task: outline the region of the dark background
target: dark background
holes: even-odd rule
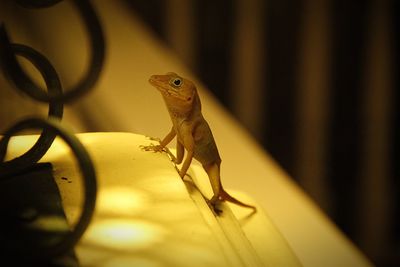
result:
[[[160,39],[167,43],[211,90],[217,97],[252,133],[265,148],[314,199],[333,220],[367,255],[378,266],[400,266],[400,261],[399,137],[400,132],[399,83],[399,1],[370,0],[366,1],[324,0],[214,1],[208,0],[176,1],[151,0],[147,1],[127,0],[127,5],[151,27]],[[253,94],[252,88],[237,88],[238,78],[242,85],[247,83],[255,87],[257,103],[242,105],[234,90],[241,90],[246,94]],[[242,56],[241,61],[235,58],[238,51]],[[246,55],[252,59],[246,62]]]

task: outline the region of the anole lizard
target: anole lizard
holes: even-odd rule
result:
[[[201,113],[201,104],[195,84],[187,79],[180,77],[175,73],[171,72],[164,75],[152,75],[149,80],[150,84],[157,88],[161,92],[170,115],[173,125],[171,130],[161,142],[157,145],[144,146],[145,150],[150,150],[158,152],[163,151],[170,142],[177,136],[177,155],[172,159],[177,166],[182,163],[186,149],[187,155],[180,170],[178,169],[180,177],[183,179],[187,172],[193,158],[199,161],[208,175],[214,195],[209,201],[215,211],[219,212],[216,208],[217,201],[227,201],[238,205],[256,210],[255,206],[246,204],[234,198],[227,193],[222,186],[220,178],[220,171],[221,159],[215,142],[212,133],[208,124]]]

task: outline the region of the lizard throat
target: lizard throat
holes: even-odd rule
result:
[[[193,99],[193,101],[186,103],[179,104],[178,101],[171,101],[170,97],[164,96],[164,100],[168,109],[172,119],[176,118],[177,119],[183,119],[183,120],[192,118],[192,117],[197,115],[195,114],[201,113],[201,104],[197,101],[196,101],[198,98]]]

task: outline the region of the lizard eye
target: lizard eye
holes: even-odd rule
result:
[[[174,78],[171,80],[171,84],[175,87],[179,87],[181,86],[183,82],[181,78]]]

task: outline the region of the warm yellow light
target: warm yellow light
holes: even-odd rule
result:
[[[107,219],[105,220],[99,220],[90,226],[85,236],[86,241],[92,242],[92,243],[114,249],[120,249],[133,251],[138,249],[142,249],[153,245],[160,242],[165,238],[166,232],[163,227],[143,221],[122,219]]]
[[[130,266],[135,267],[133,266],[148,267],[160,267],[165,266],[165,263],[161,262],[157,262],[154,258],[152,259],[140,258],[136,256],[128,257],[124,256],[126,257],[117,257],[106,262],[101,266],[104,267],[125,267]]]
[[[138,190],[133,189],[124,187],[116,186],[118,187],[108,187],[104,189],[101,189],[98,195],[97,205],[96,209],[98,214],[128,215],[132,215],[139,211],[147,208],[148,204],[148,198],[146,194]]]

